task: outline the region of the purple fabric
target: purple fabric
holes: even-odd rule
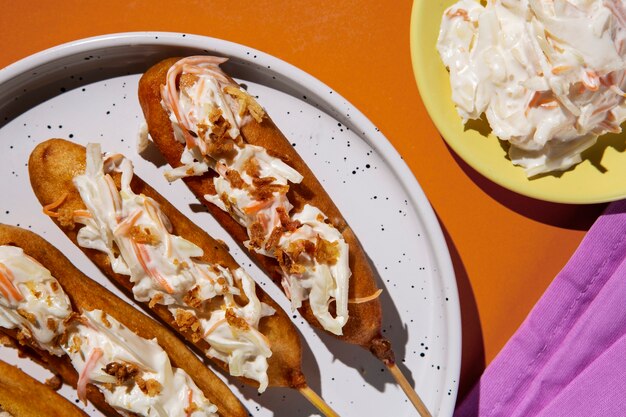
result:
[[[557,276],[515,334],[485,371],[479,382],[456,410],[455,417],[553,417],[626,416],[626,200],[611,204],[589,231],[568,263]]]

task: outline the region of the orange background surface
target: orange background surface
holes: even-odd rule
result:
[[[90,1],[50,1],[27,2],[3,0],[0,21],[1,68],[31,54],[58,44],[86,37],[124,31],[175,31],[216,37],[239,43],[267,52],[308,72],[339,92],[357,107],[382,131],[404,158],[429,198],[438,216],[447,239],[457,275],[463,318],[463,359],[460,396],[464,395],[520,324],[555,275],[561,269],[604,206],[571,206],[540,202],[514,194],[486,180],[455,156],[441,138],[425,111],[413,75],[409,46],[411,1],[347,0],[246,0],[164,1],[160,0]]]

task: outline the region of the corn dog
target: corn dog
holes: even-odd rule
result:
[[[251,255],[286,295],[309,323],[334,335],[346,342],[359,345],[369,350],[386,365],[422,416],[430,415],[397,367],[390,342],[381,336],[382,310],[374,274],[365,252],[338,209],[308,166],[254,98],[218,67],[227,59],[208,56],[167,59],[151,67],[140,79],[138,94],[151,138],[172,168],[165,176],[170,181],[182,178],[190,189],[216,219]]]
[[[51,417],[87,417],[87,414],[82,411],[49,387],[39,382],[15,367],[0,360],[0,417],[37,417],[45,415]]]
[[[380,358],[389,358],[388,342],[380,336],[381,308],[377,297],[379,293],[368,261],[359,243],[337,208],[316,178],[260,105],[218,67],[224,59],[212,57],[191,57],[180,60],[168,59],[154,66],[145,73],[139,83],[139,99],[147,121],[150,136],[173,169],[167,175],[169,180],[182,178],[224,228],[238,241],[248,248],[251,254],[288,296],[309,322],[336,335],[345,341],[369,348]]]
[[[31,184],[45,211],[105,274],[187,339],[191,343],[232,375],[259,387],[260,393],[268,386],[283,386],[297,389],[317,406],[334,415],[319,398],[312,399],[301,369],[301,346],[297,331],[285,313],[236,263],[222,243],[214,240],[180,213],[166,200],[133,173],[131,162],[117,153],[102,156],[98,145],[81,146],[61,139],[52,139],[37,146],[31,155],[29,165]]]
[[[77,388],[79,398],[89,400],[106,415],[117,416],[132,413],[144,416],[246,416],[246,411],[224,383],[204,366],[178,339],[160,325],[139,312],[81,273],[54,247],[33,232],[0,224],[0,327],[3,332],[25,348],[28,354],[44,364],[69,384]]]

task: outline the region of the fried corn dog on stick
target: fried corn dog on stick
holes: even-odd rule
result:
[[[12,339],[20,349],[61,377],[62,381],[76,387],[79,399],[90,401],[107,416],[134,415],[145,416],[244,417],[247,412],[225,384],[196,358],[181,341],[163,327],[121,300],[104,288],[81,273],[54,247],[36,234],[16,227],[0,225],[0,330]]]
[[[29,165],[31,184],[45,211],[107,276],[179,333],[208,357],[232,375],[258,387],[261,393],[268,386],[280,386],[303,390],[308,387],[301,369],[301,345],[297,331],[285,313],[249,276],[231,257],[224,244],[213,239],[178,211],[164,198],[133,174],[132,163],[120,154],[102,155],[99,145],[90,144],[87,148],[61,139],[52,139],[37,146],[31,155]]]
[[[390,342],[381,336],[382,312],[374,273],[363,249],[338,209],[310,169],[260,105],[218,66],[227,59],[208,56],[166,59],[150,68],[142,77],[139,84],[139,98],[152,140],[173,169],[165,175],[170,182],[181,178],[216,219],[251,255],[286,295],[309,323],[334,335],[346,342],[359,345],[369,350],[389,368],[422,415],[427,415],[426,409],[397,368]]]

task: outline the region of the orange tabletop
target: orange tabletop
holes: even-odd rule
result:
[[[109,1],[77,0],[55,1],[44,0],[37,2],[4,1],[0,28],[1,68],[40,50],[75,39],[116,32],[149,30],[184,32],[220,38],[247,45],[278,57],[308,72],[339,92],[364,113],[387,137],[408,163],[435,209],[447,239],[457,276],[461,303],[463,330],[463,359],[460,396],[464,395],[520,324],[557,272],[561,269],[605,205],[571,206],[541,202],[514,194],[484,179],[457,157],[445,144],[427,115],[414,80],[409,47],[411,0],[388,2],[376,0],[255,0],[166,1],[158,0]]]

